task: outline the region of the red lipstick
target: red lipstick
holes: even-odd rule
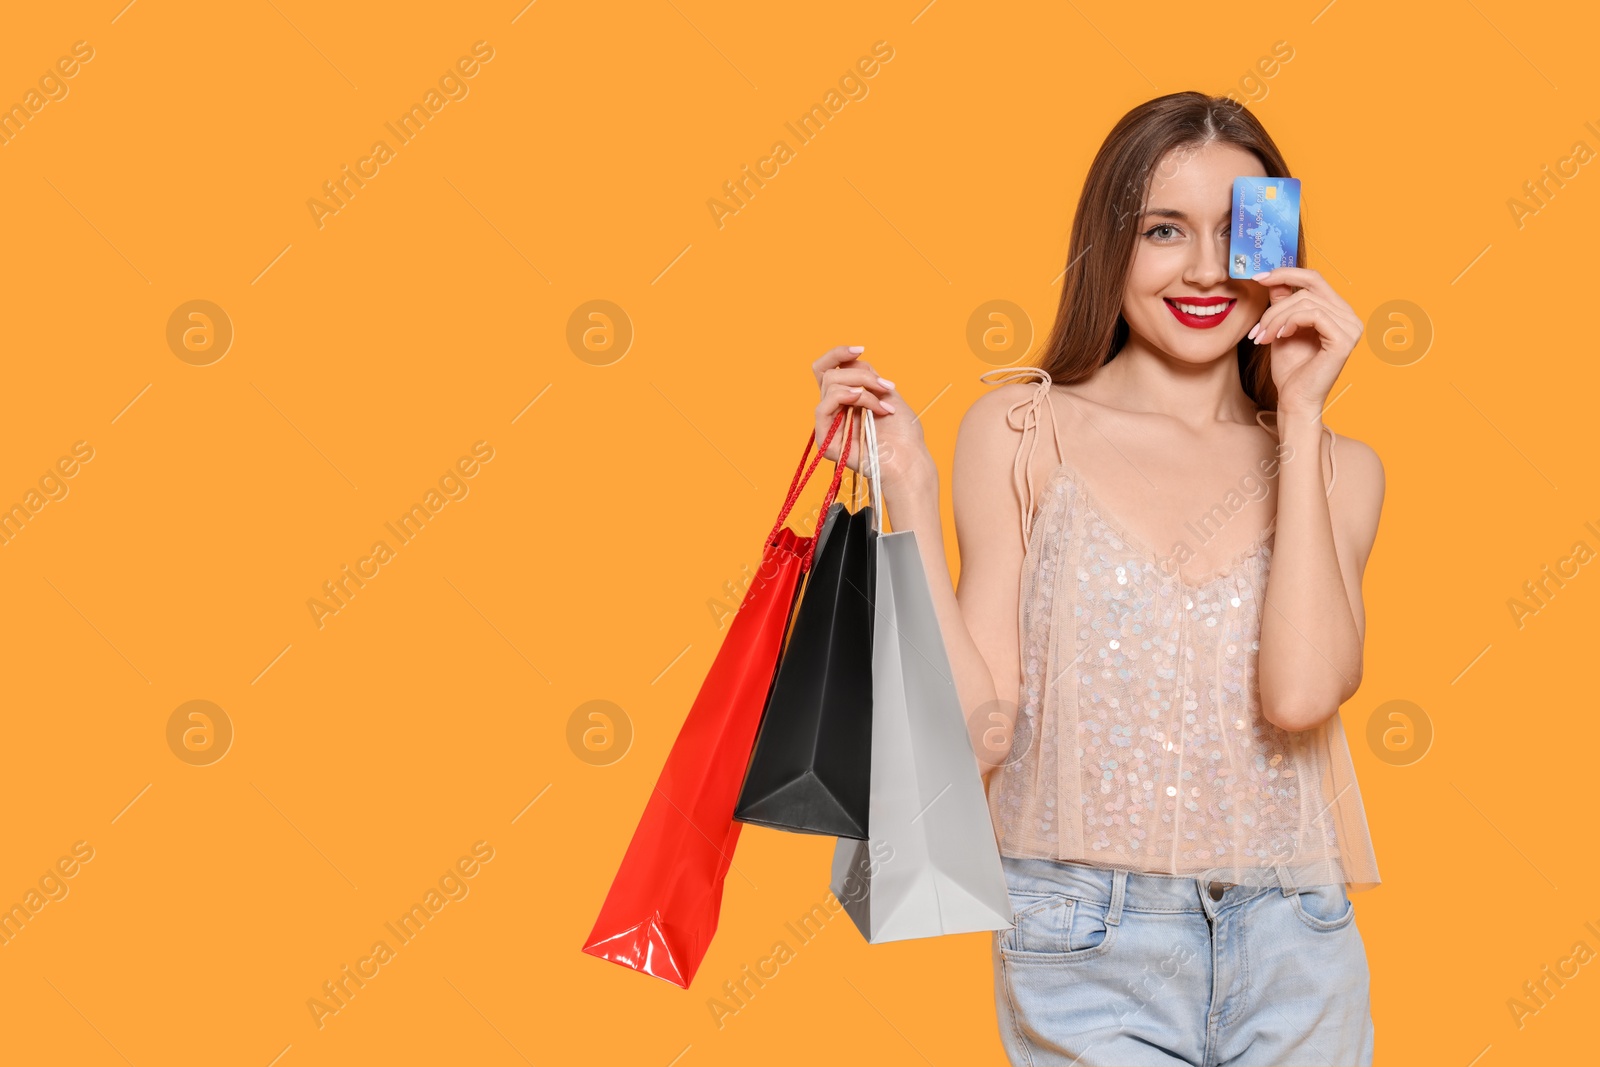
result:
[[[1166,305],[1178,321],[1186,326],[1199,329],[1213,328],[1221,324],[1230,314],[1237,298],[1221,297],[1186,297],[1177,299],[1171,298],[1163,298]],[[1208,309],[1219,306],[1223,306],[1222,310],[1205,314],[1195,314],[1185,311],[1178,307],[1179,303],[1191,307]]]

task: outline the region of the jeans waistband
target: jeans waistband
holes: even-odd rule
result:
[[[1155,874],[1092,866],[1068,861],[1002,856],[1009,888],[1015,893],[1065,896],[1109,906],[1106,922],[1116,925],[1124,909],[1139,911],[1207,911],[1201,895],[1214,885],[1224,890],[1235,889],[1234,883],[1209,881],[1203,877]],[[1278,888],[1286,897],[1296,891],[1296,882],[1290,870],[1275,867],[1276,884],[1263,886],[1242,885],[1232,895],[1236,900]]]

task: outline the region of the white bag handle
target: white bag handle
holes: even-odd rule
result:
[[[868,409],[863,408],[867,463],[870,469],[870,488],[873,494],[874,512],[874,532],[881,534],[884,516],[879,466],[878,444],[873,413]]]
[[[863,417],[866,413],[864,409],[853,413],[854,417],[851,424],[851,430],[854,453],[858,458],[858,468],[850,470],[851,486],[850,511],[859,510],[864,497],[866,502],[870,504],[870,484],[862,485],[866,481],[865,444]]]

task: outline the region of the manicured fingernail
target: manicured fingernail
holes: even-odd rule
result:
[[[864,346],[850,346],[847,350],[853,353],[860,353],[864,351]]]
[[[1274,334],[1274,339],[1278,339],[1282,336],[1284,331],[1288,327],[1284,326],[1279,328]]]
[[[1272,272],[1268,271],[1255,273],[1251,278],[1258,281],[1268,276]]]
[[[1247,334],[1247,339],[1253,340],[1257,331],[1260,327],[1259,321],[1257,324],[1251,327]]]
[[[850,392],[854,394],[860,393],[864,390],[864,386],[854,386],[856,387],[851,387]]]
[[[895,412],[895,407],[887,402],[881,402],[883,407],[886,412],[891,414]]]
[[[895,383],[879,376],[876,381],[880,384],[879,385],[887,389],[893,389]]]

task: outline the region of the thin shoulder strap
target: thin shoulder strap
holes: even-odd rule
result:
[[[1330,436],[1329,456],[1330,462],[1330,473],[1326,488],[1326,495],[1330,497],[1336,480],[1337,472],[1335,450],[1338,435],[1332,431],[1330,427],[1323,426]],[[1257,412],[1255,418],[1260,426],[1276,437],[1280,436],[1276,426],[1268,426],[1262,420],[1262,416],[1271,414],[1276,422],[1277,411],[1262,410]]]
[[[980,381],[990,384],[1002,384],[1037,378],[1037,384],[1030,395],[1014,404],[1007,410],[1007,424],[1022,433],[1014,461],[1013,480],[1022,508],[1021,534],[1025,553],[1031,541],[1035,496],[1031,461],[1038,439],[1041,406],[1049,410],[1058,462],[1064,462],[1059,429],[1054,408],[1049,399],[1051,376],[1043,368],[1029,366],[994,369],[980,376]]]

